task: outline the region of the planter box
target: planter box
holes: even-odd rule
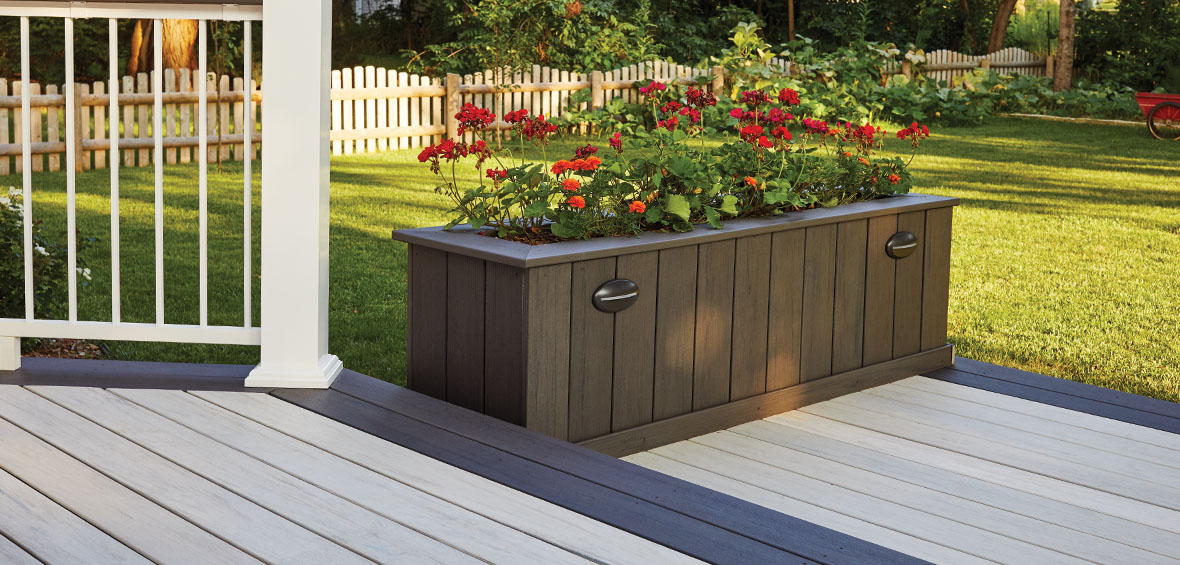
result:
[[[731,220],[720,230],[702,227],[688,233],[658,233],[531,246],[461,231],[426,228],[394,231],[393,238],[409,244],[408,382],[410,389],[563,439],[617,455],[640,451],[952,364],[953,354],[946,340],[952,213],[958,199],[915,194],[773,217]],[[596,310],[591,298],[600,285],[617,278],[636,282],[640,295],[631,306],[615,314]],[[908,256],[896,260],[886,253],[886,242],[898,232],[912,232],[918,241]]]

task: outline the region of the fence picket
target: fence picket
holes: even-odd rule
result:
[[[52,143],[60,141],[60,119],[59,112],[57,107],[45,107],[46,121],[46,136],[44,141]],[[47,155],[48,171],[59,171],[61,167],[60,158],[59,154],[54,153]],[[58,85],[47,85],[45,88],[45,94],[50,95],[55,95],[60,94]]]
[[[398,127],[408,127],[410,123],[409,118],[409,100],[403,97],[398,99]],[[409,75],[404,72],[398,72],[398,86],[409,86]],[[408,136],[400,136],[398,147],[402,149],[410,148],[410,140]]]
[[[104,104],[99,104],[93,107],[93,122],[94,126],[91,138],[97,140],[103,140],[107,139],[106,127],[107,128],[106,118],[107,106]],[[91,158],[93,159],[93,169],[105,169],[107,165],[106,159],[107,151],[99,149],[92,152],[90,158],[84,158],[84,162],[89,163]],[[102,81],[94,81],[92,91],[95,95],[102,96],[106,95],[106,84]]]
[[[139,138],[148,138],[150,131],[149,110],[151,105],[145,104],[140,104],[136,106],[137,113],[136,120],[136,130]],[[136,90],[140,93],[150,93],[150,83],[148,73],[139,73],[136,77]],[[137,165],[143,167],[150,165],[150,150],[146,149],[141,149],[138,153]]]
[[[10,144],[9,131],[9,111],[5,108],[0,108],[0,145]],[[7,156],[0,156],[0,175],[6,175],[10,174],[10,158]],[[0,77],[0,96],[8,96],[8,91],[7,80]],[[18,133],[21,130],[17,129]]]
[[[231,146],[224,142],[225,136],[230,135],[230,103],[226,94],[230,91],[230,83],[228,75],[223,75],[219,77],[218,85],[219,101],[218,109],[219,119],[218,133],[220,137],[218,142],[219,158],[222,163],[231,159]]]
[[[232,105],[233,134],[244,134],[244,107],[243,102],[235,101]],[[245,144],[234,144],[232,147],[232,158],[235,160],[244,160]],[[245,91],[245,82],[243,78],[235,77],[233,80],[233,91]]]
[[[192,130],[192,105],[188,103],[179,104],[179,135],[182,137],[188,137],[193,135]],[[193,88],[192,78],[193,74],[191,70],[182,68],[179,73],[178,80],[178,91],[185,93],[191,92]],[[192,158],[192,149],[188,147],[177,148],[178,154],[179,163],[190,163]]]
[[[375,106],[376,118],[376,124],[378,128],[384,128],[388,127],[388,98],[381,98],[373,101]],[[374,70],[377,89],[386,88],[388,74],[386,69],[382,68],[378,68]],[[377,151],[385,151],[388,149],[389,139],[386,135],[377,139]]]
[[[173,136],[178,136],[177,109],[175,104],[166,104],[164,108],[164,126],[163,130],[165,138]],[[174,69],[169,68],[164,70],[163,81],[164,92],[177,92],[176,73]],[[176,148],[165,148],[166,163],[171,164],[175,164],[179,161]]]
[[[91,127],[91,111],[90,107],[83,105],[78,105],[76,109],[75,124],[78,129],[79,139],[76,140],[76,148],[80,147],[83,141],[92,138]],[[79,151],[75,149],[75,158],[82,168],[82,170],[88,170],[92,168],[91,161],[92,153],[87,151]],[[91,94],[91,88],[89,84],[79,83],[74,86],[80,96],[85,96]]]
[[[365,113],[365,128],[375,128],[379,127],[377,122],[376,99],[368,99],[364,101]],[[365,83],[365,88],[376,88],[376,70],[374,66],[366,66],[364,69]],[[366,140],[366,152],[371,153],[378,151],[377,138],[370,138]]]
[[[32,133],[31,139],[32,143],[38,143],[44,141],[44,135],[43,130],[44,118],[42,114],[42,109],[34,106],[31,110],[30,114]],[[31,171],[35,172],[40,172],[44,170],[44,155],[32,155]],[[42,94],[42,88],[40,84],[36,83],[30,83],[30,96],[36,96]]]

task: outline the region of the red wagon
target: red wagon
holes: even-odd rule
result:
[[[1152,135],[1159,139],[1180,140],[1180,95],[1156,93],[1136,93],[1136,99],[1147,120],[1148,129]]]

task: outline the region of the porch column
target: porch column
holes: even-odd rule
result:
[[[338,358],[328,352],[329,308],[329,150],[330,117],[331,0],[286,0],[264,4],[263,57],[265,101],[262,108],[266,139],[262,147],[261,314],[261,361],[245,381],[248,386],[327,388],[343,368]]]
[[[20,338],[12,337],[0,337],[0,371],[19,369],[21,365],[20,348]]]

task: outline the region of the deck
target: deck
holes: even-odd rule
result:
[[[464,563],[641,563],[740,562],[811,563],[916,562],[911,557],[766,508],[477,414],[356,373],[346,372],[330,390],[245,390],[241,383],[250,367],[25,359],[24,368],[0,376],[0,563],[245,563]]]
[[[1180,563],[1180,406],[961,359],[954,368],[914,377],[626,457],[630,461],[923,559],[941,563]]]
[[[243,389],[247,367],[27,359],[21,371],[0,372],[0,562],[7,563],[346,563],[350,562],[635,563],[942,563],[1177,562],[1180,536],[1180,406],[965,360],[945,369],[628,457],[627,462],[533,432],[349,371],[328,390]]]

